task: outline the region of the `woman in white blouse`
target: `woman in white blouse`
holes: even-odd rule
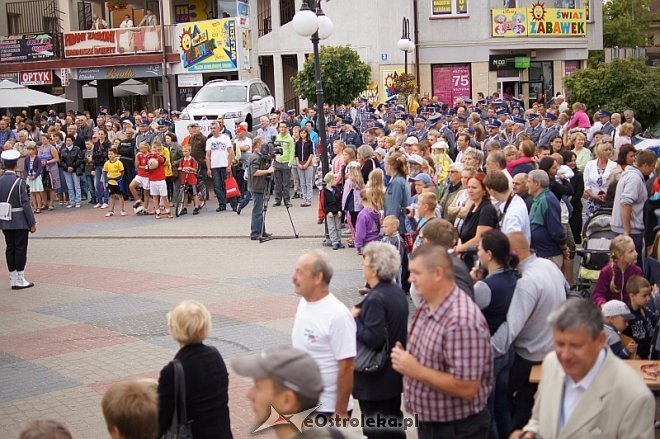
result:
[[[587,162],[583,172],[585,194],[587,197],[587,208],[586,213],[588,219],[604,204],[608,187],[608,178],[612,172],[617,166],[616,162],[610,159],[613,147],[611,141],[601,141],[594,149],[596,159]]]

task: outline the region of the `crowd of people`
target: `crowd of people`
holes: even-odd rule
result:
[[[101,112],[93,124],[83,115],[69,115],[50,124],[47,117],[27,128],[26,117],[18,116],[13,131],[8,120],[0,120],[0,141],[4,141],[8,167],[0,182],[0,200],[21,177],[27,182],[36,212],[53,209],[56,201],[79,208],[83,193],[100,210],[128,200],[143,214],[169,215],[177,179],[192,175],[213,186],[220,213],[230,206],[238,215],[252,201],[251,239],[268,237],[263,224],[264,199],[272,189],[274,205],[311,207],[318,187],[318,208],[310,214],[327,227],[327,245],[336,251],[350,246],[363,257],[364,299],[350,310],[331,293],[332,267],[322,250],[305,254],[297,262],[292,275],[294,291],[301,296],[291,335],[292,347],[270,349],[255,358],[234,360],[234,371],[255,380],[249,397],[258,423],[269,421],[272,409],[287,415],[309,410],[316,425],[340,425],[352,416],[355,397],[366,419],[384,418],[385,424],[362,425],[365,437],[404,437],[407,423],[401,405],[414,417],[419,437],[545,437],[653,437],[656,402],[643,380],[623,359],[656,360],[659,355],[656,263],[659,255],[660,162],[653,151],[635,149],[630,138],[642,128],[631,109],[621,115],[601,109],[590,118],[579,101],[568,107],[561,97],[525,110],[519,101],[495,96],[478,100],[458,99],[451,107],[423,97],[415,115],[392,103],[373,108],[363,99],[350,106],[275,113],[261,119],[255,134],[242,124],[231,133],[218,118],[207,137],[193,120],[179,146],[167,112],[114,116]],[[186,399],[194,437],[231,437],[227,404],[227,370],[217,349],[202,344],[210,329],[210,315],[201,303],[186,301],[168,315],[169,331],[182,348],[176,357],[186,372]],[[573,274],[590,220],[604,213],[614,238],[606,243],[610,256],[591,283]],[[177,367],[174,361],[164,368],[152,399],[158,419],[150,423],[159,436],[171,428]],[[315,128],[320,117],[326,118],[330,172],[321,174],[318,157],[326,151]],[[281,438],[295,436],[291,419],[277,430]],[[531,369],[543,364],[541,386],[530,381]],[[109,430],[128,428],[111,421],[103,401]],[[416,310],[409,320],[407,294]],[[25,192],[25,183],[19,183],[17,197]]]

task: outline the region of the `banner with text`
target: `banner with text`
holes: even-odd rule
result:
[[[178,45],[177,50],[180,54],[183,68],[189,72],[199,72],[212,71],[216,72],[237,70],[237,62],[238,58],[237,49],[236,26],[234,18],[202,21],[188,24],[178,24],[174,33],[178,38]]]
[[[472,96],[471,85],[471,75],[470,64],[452,64],[450,65],[436,65],[432,66],[432,81],[433,95],[438,96],[439,101],[450,105],[451,106],[456,98],[464,98]]]
[[[493,37],[567,37],[586,36],[586,26],[588,13],[586,9],[552,8],[546,8],[543,3],[536,3],[530,8],[496,9],[491,10],[492,19],[491,24]]]
[[[122,55],[158,52],[162,51],[159,27],[144,27],[68,32],[64,33],[64,54],[65,58],[100,56]]]
[[[11,62],[30,61],[45,60],[54,57],[53,35],[45,33],[43,34],[21,35],[16,35],[5,37],[0,37],[0,62]]]

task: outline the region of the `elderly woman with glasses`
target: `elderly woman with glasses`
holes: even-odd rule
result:
[[[399,254],[395,247],[388,243],[374,242],[367,245],[363,250],[363,261],[362,268],[363,276],[371,289],[365,299],[353,308],[357,329],[356,333],[357,343],[375,351],[385,348],[389,351],[398,343],[405,345],[407,338],[408,305],[405,293],[394,281],[400,272],[401,262]],[[366,416],[374,418],[378,415],[390,419],[397,419],[399,427],[386,430],[378,429],[374,431],[364,426],[363,432],[366,437],[406,438],[401,426],[401,397],[403,382],[402,376],[393,369],[390,356],[386,355],[384,366],[376,372],[368,373],[356,371],[352,394],[360,403],[361,412]]]
[[[608,187],[608,178],[617,166],[616,162],[610,159],[613,148],[611,141],[607,140],[603,140],[596,146],[594,150],[596,158],[588,162],[585,167],[583,173],[585,193],[588,195],[586,216],[589,218],[599,209],[605,204]]]

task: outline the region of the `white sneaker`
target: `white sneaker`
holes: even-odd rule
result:
[[[121,210],[120,213],[121,216],[126,216],[126,212],[123,210]]]
[[[29,288],[34,286],[34,283],[27,281],[24,276],[25,271],[17,271],[16,278],[16,282],[14,286],[12,286],[12,289],[24,289]]]
[[[18,273],[15,269],[15,271],[9,272],[10,283],[12,288],[13,289],[16,285]]]
[[[106,213],[105,216],[106,217],[111,217],[115,214],[114,213],[113,211],[110,211]]]
[[[74,204],[67,204],[66,208],[68,209],[69,208],[73,208],[74,206]]]
[[[81,204],[77,204],[76,203],[75,208],[81,208]]]
[[[105,209],[109,207],[110,206],[106,203],[103,203],[100,207],[101,209]]]
[[[98,203],[92,207],[96,208],[100,208],[102,206],[101,203]]]

